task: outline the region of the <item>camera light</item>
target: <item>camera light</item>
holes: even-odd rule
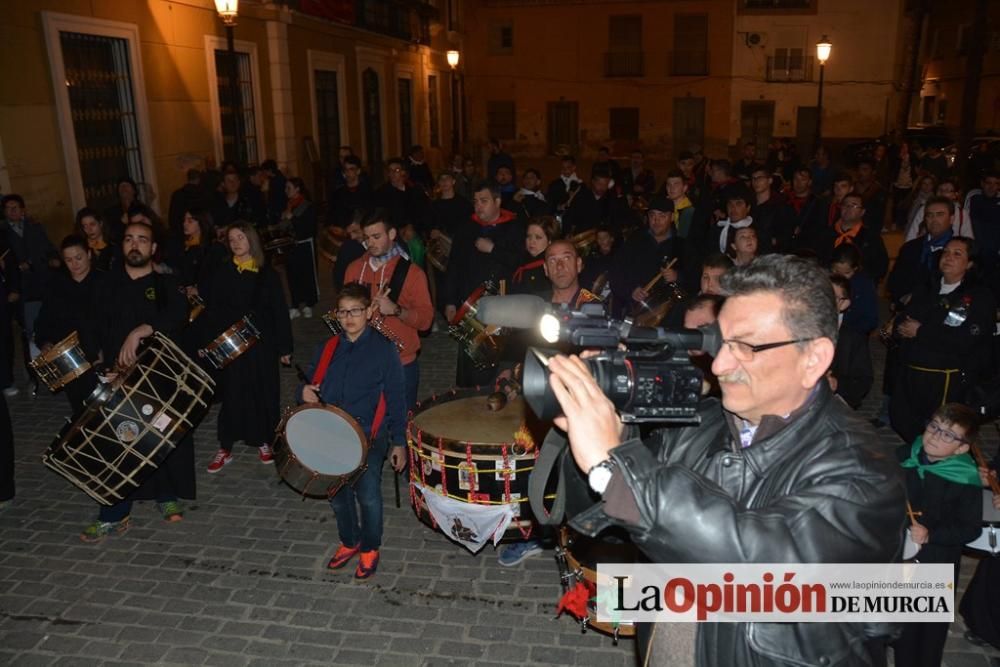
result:
[[[560,321],[557,317],[551,314],[546,314],[541,317],[539,324],[539,330],[543,339],[549,343],[553,344],[559,341],[560,327],[561,329]]]

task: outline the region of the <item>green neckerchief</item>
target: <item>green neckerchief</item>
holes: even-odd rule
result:
[[[918,436],[912,445],[910,457],[901,463],[903,468],[916,468],[920,479],[924,479],[926,472],[930,472],[953,483],[970,485],[978,487],[982,486],[977,467],[971,456],[967,453],[948,457],[940,461],[928,464],[922,464],[919,459],[919,454],[922,449],[922,436]]]

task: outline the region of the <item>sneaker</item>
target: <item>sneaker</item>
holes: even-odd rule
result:
[[[359,561],[355,574],[355,579],[366,579],[375,574],[379,561],[379,550],[371,550],[373,551],[360,552]]]
[[[340,569],[346,565],[360,550],[360,545],[353,547],[346,547],[342,543],[328,563],[327,568],[331,570],[335,570]]]
[[[233,456],[232,453],[220,448],[215,456],[208,466],[206,471],[209,473],[216,473],[233,460]]]
[[[157,505],[165,521],[172,523],[181,521],[183,518],[183,512],[181,508],[180,503],[175,500],[173,501],[167,501],[162,503],[158,503]]]
[[[541,553],[543,549],[540,541],[532,539],[511,544],[502,549],[497,559],[499,564],[506,567],[517,565],[526,559]]]
[[[289,318],[292,320],[299,318],[302,314],[298,308],[289,308]]]
[[[307,306],[301,309],[301,313],[304,318],[310,318],[313,316],[313,312],[311,308]]]
[[[259,460],[264,464],[273,464],[273,455],[270,445],[265,444],[258,447],[259,453]]]
[[[3,390],[3,395],[7,398],[11,398],[15,397],[19,394],[19,390],[16,386],[12,385]]]
[[[108,535],[123,535],[130,529],[130,518],[126,517],[119,522],[103,522],[98,520],[86,527],[80,535],[80,539],[84,542],[89,543],[97,543],[103,541]]]

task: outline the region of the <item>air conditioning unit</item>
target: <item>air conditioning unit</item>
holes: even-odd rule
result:
[[[761,32],[750,32],[746,34],[746,44],[750,47],[764,47],[767,43],[767,33]]]

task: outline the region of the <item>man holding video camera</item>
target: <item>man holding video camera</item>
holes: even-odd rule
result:
[[[565,415],[555,422],[568,432],[572,457],[601,501],[573,518],[571,526],[592,537],[608,526],[622,526],[651,561],[669,563],[891,562],[899,557],[905,510],[905,491],[898,466],[867,424],[831,392],[824,376],[832,361],[837,335],[837,307],[826,272],[805,259],[771,254],[727,273],[721,282],[727,298],[717,318],[723,342],[711,368],[721,384],[722,400],[706,399],[699,406],[700,426],[654,430],[643,443],[635,429],[626,429],[580,358],[559,356],[550,359],[551,385]],[[871,665],[883,662],[886,626],[825,623],[745,623],[666,624],[641,628],[638,648],[649,664],[752,667],[793,664],[835,665]]]

